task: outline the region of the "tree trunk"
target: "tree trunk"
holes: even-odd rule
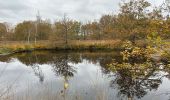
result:
[[[30,29],[28,32],[28,41],[27,41],[29,45],[30,43]]]
[[[66,26],[65,37],[65,42],[67,45],[68,41],[68,37],[67,28]]]
[[[85,30],[83,33],[84,40],[86,40],[85,34],[86,34]]]

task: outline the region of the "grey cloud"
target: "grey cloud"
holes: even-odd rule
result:
[[[4,10],[13,11],[15,13],[19,12],[23,10],[28,9],[28,6],[22,1],[24,0],[17,0],[13,1],[9,0],[0,0],[0,10]]]
[[[16,23],[25,20],[35,20],[35,18],[37,11],[40,11],[41,16],[44,18],[48,18],[53,20],[60,19],[63,17],[64,13],[67,13],[68,17],[82,21],[86,21],[100,18],[102,14],[113,13],[117,12],[119,7],[119,5],[118,5],[121,0],[0,0],[0,21],[9,21],[13,23]],[[148,0],[155,3],[156,4],[160,3],[163,0]]]

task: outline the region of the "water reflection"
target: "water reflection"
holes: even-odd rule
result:
[[[57,58],[57,56],[53,57],[53,63],[52,61],[53,65],[54,73],[55,71],[56,75],[60,75],[66,77],[73,77],[74,75],[75,72],[76,74],[76,68],[75,70],[74,66],[69,65],[69,62],[72,62],[71,59],[72,61],[71,57],[69,57],[68,53],[63,54],[62,56],[58,56]]]
[[[52,65],[53,69],[57,76],[62,76],[64,79],[63,86],[63,90],[60,92],[63,93],[64,100],[65,100],[66,96],[66,91],[69,86],[69,79],[72,77],[74,77],[74,75],[76,72],[76,68],[73,66],[69,65],[69,62],[72,62],[72,58],[71,56],[70,58],[68,53],[65,53],[61,56],[54,56],[53,59]]]
[[[141,98],[146,95],[148,91],[150,91],[154,89],[156,90],[162,82],[161,75],[160,75],[157,73],[155,68],[147,70],[140,70],[132,71],[134,70],[125,69],[117,70],[117,72],[115,76],[115,78],[116,79],[112,80],[111,85],[113,87],[117,87],[119,91],[118,92],[119,96],[124,96],[130,98],[134,98],[136,97],[140,99]]]
[[[113,60],[114,57],[117,61],[121,61],[117,52],[112,52],[108,53],[102,52],[79,52],[81,53],[73,52],[58,52],[40,51],[42,52],[37,52],[27,53],[17,54],[9,56],[2,57],[1,56],[0,61],[5,62],[9,62],[11,58],[15,58],[17,59],[28,67],[31,68],[35,76],[39,78],[39,83],[43,83],[47,77],[41,66],[45,64],[52,67],[51,68],[52,72],[54,73],[56,77],[59,77],[63,79],[63,85],[62,90],[60,90],[64,97],[65,99],[65,94],[69,87],[69,85],[78,82],[81,84],[87,85],[86,84],[80,81],[84,81],[82,80],[78,80],[75,82],[73,82],[72,79],[75,81],[77,77],[76,76],[80,75],[79,70],[78,72],[79,68],[75,66],[85,61],[91,63],[100,67],[101,74],[100,79],[103,75],[108,78],[109,84],[110,82],[110,87],[107,87],[108,88],[112,87],[112,91],[111,94],[112,94],[116,93],[118,97],[116,98],[118,99],[122,99],[126,98],[131,99],[141,99],[149,94],[146,94],[154,90],[155,90],[154,94],[155,93],[157,93],[156,90],[159,90],[159,88],[163,82],[163,79],[166,77],[170,79],[170,69],[169,67],[165,67],[165,64],[156,62],[149,63],[147,66],[151,66],[150,67],[139,69],[137,69],[139,65],[136,64],[132,65],[136,67],[131,67],[134,69],[123,68],[119,68],[114,70],[110,70],[108,66]],[[104,81],[105,85],[107,86],[108,83]],[[110,100],[114,97],[110,96]],[[87,68],[91,68],[88,65]],[[169,85],[166,87],[170,87]]]
[[[130,55],[130,52],[128,57],[127,55],[126,57],[127,52],[125,49],[124,54],[123,56],[122,54],[123,61],[120,62],[120,61],[113,60],[113,62],[110,66],[110,70],[114,72],[115,74],[115,78],[111,83],[112,88],[113,86],[114,88],[115,84],[119,91],[118,90],[118,95],[120,96],[124,96],[131,100],[136,99],[140,99],[144,97],[149,91],[156,90],[159,88],[160,84],[162,84],[162,79],[169,74],[166,73],[168,71],[169,65],[167,62],[161,62],[161,60],[156,60],[153,58],[151,58],[140,53],[135,55],[135,54]],[[127,59],[124,59],[125,58]]]
[[[40,82],[43,82],[44,80],[44,75],[41,68],[40,68],[39,64],[34,64],[30,66],[32,69],[36,77],[37,76],[38,77]]]

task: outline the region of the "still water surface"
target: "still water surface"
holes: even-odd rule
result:
[[[170,97],[170,71],[166,70],[161,70],[153,69],[150,73],[145,76],[143,76],[139,79],[133,79],[130,75],[133,73],[129,73],[125,70],[121,70],[113,72],[109,70],[108,65],[112,62],[113,58],[120,62],[119,52],[71,52],[41,51],[37,52],[25,53],[18,54],[2,57],[0,59],[0,97],[5,98],[7,97],[11,100],[59,100],[57,99],[66,100],[125,100],[130,99],[139,100],[168,100]]]

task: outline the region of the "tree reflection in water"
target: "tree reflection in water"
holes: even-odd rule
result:
[[[115,87],[119,90],[118,95],[120,98],[121,96],[126,97],[130,100],[136,99],[134,98],[140,99],[145,96],[148,92],[148,91],[157,90],[159,86],[162,82],[162,79],[169,74],[164,73],[167,72],[169,68],[169,65],[170,64],[161,62],[161,58],[160,60],[154,60],[154,58],[152,58],[151,54],[153,54],[155,50],[154,49],[149,47],[143,48],[133,46],[131,43],[126,43],[125,46],[125,50],[121,52],[122,61],[118,61],[114,60],[109,66],[110,66],[110,70],[114,73],[115,79],[113,79],[111,83],[111,87]],[[163,73],[160,72],[162,71]]]
[[[42,59],[38,58],[39,57],[35,54],[29,54],[31,53],[27,54],[31,56],[27,56],[25,57],[23,56],[22,58],[22,55],[20,59],[22,59],[26,62],[24,63],[31,67],[36,77],[37,76],[38,77],[40,82],[43,83],[44,81],[44,77],[45,79],[44,74],[38,62]],[[33,61],[36,63],[31,62]]]
[[[69,86],[69,80],[74,77],[77,72],[77,68],[73,65],[75,64],[82,63],[84,59],[85,60],[90,62],[94,64],[100,64],[102,73],[106,75],[112,76],[110,77],[114,79],[110,82],[110,86],[116,88],[116,89],[118,93],[118,98],[124,98],[133,99],[138,98],[140,99],[145,96],[148,92],[153,90],[157,90],[161,83],[162,83],[162,79],[165,77],[169,78],[170,74],[170,67],[167,67],[169,63],[164,63],[144,60],[138,59],[130,60],[131,62],[130,63],[126,61],[124,62],[122,61],[120,56],[116,53],[118,52],[113,53],[95,52],[86,52],[78,53],[70,52],[72,53],[58,52],[34,52],[30,53],[26,53],[14,55],[10,58],[16,58],[23,63],[31,67],[34,71],[35,75],[39,77],[40,82],[43,82],[45,77],[41,68],[39,65],[46,64],[50,65],[51,66],[53,71],[56,75],[57,76],[63,77],[63,88],[62,92],[65,99],[65,93]],[[110,68],[107,65],[113,62],[113,58],[117,59],[116,60],[113,64],[114,67]],[[1,61],[5,61],[9,59],[10,57],[4,57],[5,58],[0,58]],[[167,73],[160,74],[160,71],[165,72]]]
[[[157,72],[159,71],[158,66],[153,66],[153,68],[136,69],[129,69],[127,68],[117,69],[115,73],[115,78],[112,82],[111,80],[111,87],[115,87],[117,88],[119,92],[118,91],[118,96],[125,96],[132,99],[133,98],[137,98],[139,99],[143,97],[148,93],[146,92],[153,90],[157,90],[159,86],[162,82],[162,79],[164,75],[161,75]]]
[[[42,70],[38,64],[34,64],[34,65],[30,67],[33,69],[34,73],[38,78],[39,76],[39,80],[42,84],[44,81],[44,75]]]
[[[56,74],[57,75],[67,77],[73,77],[75,72],[76,72],[76,70],[74,66],[69,65],[69,62],[71,62],[70,59],[71,59],[68,55],[67,53],[66,53],[61,56],[57,56],[59,57],[55,56],[53,58],[53,62],[54,60],[53,64],[54,62],[53,67]]]
[[[63,91],[61,91],[63,94],[64,100],[65,100],[66,90],[68,89],[69,85],[69,81],[70,77],[74,77],[74,73],[76,73],[76,68],[73,66],[69,65],[70,59],[71,59],[68,55],[68,53],[63,54],[62,56],[58,56],[57,58],[57,56],[53,57],[53,61],[55,61],[52,63],[55,63],[51,66],[53,66],[53,69],[57,76],[63,76],[64,78],[64,80],[63,85],[64,83],[63,87]]]

